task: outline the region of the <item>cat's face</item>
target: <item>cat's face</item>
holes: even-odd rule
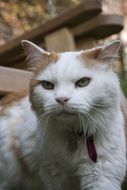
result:
[[[57,53],[51,54],[47,52],[43,52],[35,46],[25,40],[24,44],[27,43],[27,50],[31,51],[30,48],[34,48],[39,53],[34,57],[29,59],[33,61],[32,64],[34,65],[35,77],[31,82],[31,100],[33,105],[33,109],[39,112],[43,112],[54,115],[63,115],[65,118],[65,114],[69,115],[74,114],[85,114],[89,113],[93,109],[96,113],[96,109],[100,108],[104,106],[109,107],[112,105],[115,100],[114,96],[115,97],[118,90],[118,81],[116,75],[112,71],[110,65],[112,58],[118,49],[120,43],[116,42],[103,49],[99,48],[86,51],[78,52],[70,52],[55,54]],[[29,57],[31,52],[27,52]]]

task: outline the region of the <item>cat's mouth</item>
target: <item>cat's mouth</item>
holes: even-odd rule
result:
[[[76,113],[71,111],[72,110],[57,110],[54,114],[54,118],[58,119],[56,120],[64,121],[65,123],[65,121],[69,122],[73,122],[73,121],[77,120],[77,115],[76,117],[77,114]]]
[[[67,116],[71,115],[75,115],[77,113],[75,109],[74,108],[66,107],[61,107],[63,108],[59,108],[54,110],[54,114],[59,115],[69,115]]]
[[[60,116],[58,115],[69,116],[77,114],[69,110],[62,110],[57,112],[56,111],[56,115],[57,115]]]
[[[53,109],[48,110],[49,115],[54,117],[57,118],[57,117],[62,118],[69,118],[73,117],[73,118],[77,115],[78,115],[79,112],[78,109],[72,106],[55,106],[53,107],[51,108]]]

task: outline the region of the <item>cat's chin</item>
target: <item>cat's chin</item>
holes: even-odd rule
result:
[[[77,114],[69,111],[59,111],[61,112],[56,112],[54,115],[55,119],[63,121],[67,122],[65,121],[73,121],[77,118]]]

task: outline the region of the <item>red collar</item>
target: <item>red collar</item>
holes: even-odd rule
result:
[[[89,136],[86,135],[86,142],[89,156],[92,161],[96,163],[97,161],[97,154],[94,142],[93,135]]]

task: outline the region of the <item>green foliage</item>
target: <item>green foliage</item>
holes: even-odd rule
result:
[[[127,182],[124,182],[122,186],[122,190],[127,190]]]
[[[127,80],[123,78],[121,78],[120,81],[121,87],[126,97],[127,97]]]

